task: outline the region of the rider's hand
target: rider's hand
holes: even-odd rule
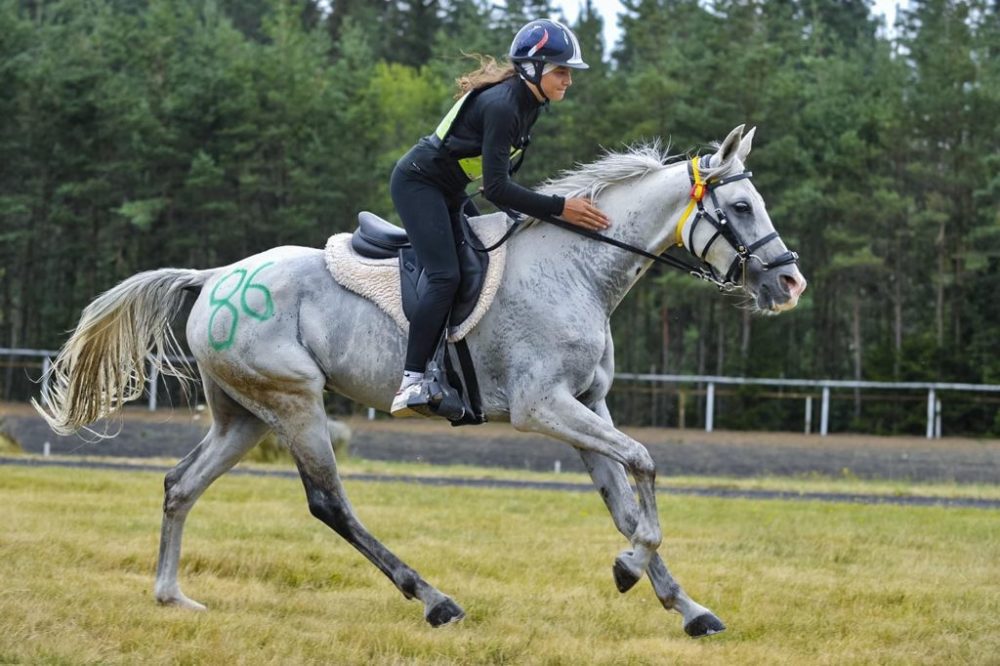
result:
[[[561,217],[567,221],[577,226],[595,231],[600,231],[606,229],[610,226],[610,220],[601,210],[594,206],[588,198],[566,198]]]

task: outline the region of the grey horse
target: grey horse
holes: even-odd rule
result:
[[[435,627],[462,619],[464,611],[381,544],[358,520],[341,484],[327,426],[322,393],[328,389],[383,411],[389,407],[403,362],[406,335],[370,301],[342,288],[332,279],[319,249],[280,246],[222,268],[202,270],[164,269],[134,275],[99,297],[83,311],[79,324],[51,367],[50,390],[36,406],[56,432],[70,433],[117,412],[125,402],[141,396],[149,357],[163,371],[183,376],[187,370],[170,363],[178,348],[169,324],[189,293],[198,294],[185,327],[189,347],[197,361],[213,424],[204,439],[167,474],[155,597],[162,604],[205,609],[180,591],[178,570],[184,521],[195,502],[213,481],[232,467],[271,429],[293,453],[311,513],[348,541],[386,575],[407,599],[421,600],[426,621]],[[726,629],[713,612],[693,601],[674,580],[657,552],[662,537],[654,495],[655,465],[645,446],[616,429],[604,400],[612,384],[614,356],[609,317],[651,260],[538,221],[511,236],[505,274],[491,309],[466,338],[478,369],[484,409],[490,421],[509,421],[517,430],[545,433],[577,448],[619,531],[631,542],[612,567],[616,584],[623,593],[646,573],[663,607],[680,612],[687,634],[701,637]],[[687,159],[668,157],[655,143],[608,155],[546,183],[542,190],[567,196],[591,196],[612,220],[610,236],[658,254],[678,240],[689,250],[703,253],[715,232],[709,225],[686,224],[692,198]],[[718,146],[702,176],[725,185],[713,190],[716,203],[747,240],[771,237],[742,262],[740,284],[759,311],[774,313],[793,308],[807,283],[794,263],[774,267],[768,262],[789,252],[775,232],[763,201],[749,179],[725,181],[731,174],[743,174],[753,135],[739,126]],[[721,272],[732,265],[738,251],[725,241],[711,243],[704,259]],[[630,486],[627,473],[634,478],[638,499]]]

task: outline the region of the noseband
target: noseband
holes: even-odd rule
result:
[[[773,240],[780,237],[776,230],[748,244],[727,217],[719,204],[715,191],[719,187],[739,180],[752,178],[752,172],[746,170],[741,173],[721,179],[702,180],[699,166],[703,158],[695,157],[688,162],[688,173],[692,184],[689,203],[676,226],[675,241],[676,246],[684,247],[683,234],[685,223],[693,210],[697,209],[689,236],[692,240],[692,247],[688,250],[701,261],[703,266],[691,268],[701,273],[700,277],[712,282],[723,288],[733,286],[737,275],[742,273],[752,257],[761,263],[762,270],[766,271],[781,266],[798,262],[798,253],[788,250],[766,264],[753,252]],[[724,276],[720,276],[706,258],[710,248],[720,236],[733,248],[735,256]],[[714,227],[716,231],[698,253],[693,246],[694,233],[703,219]],[[705,208],[704,201],[706,194],[710,197],[714,212],[714,216]],[[703,166],[708,168],[711,156],[705,156]]]

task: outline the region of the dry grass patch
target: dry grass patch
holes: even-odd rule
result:
[[[460,625],[434,630],[423,622],[419,604],[405,601],[373,566],[308,514],[298,481],[227,476],[211,488],[189,517],[182,568],[183,589],[211,609],[204,615],[155,606],[151,595],[162,499],[160,474],[36,468],[0,468],[4,526],[0,534],[0,663],[338,663],[480,663],[899,664],[988,663],[1000,652],[1000,602],[995,587],[1000,545],[996,511],[663,497],[664,554],[692,596],[714,609],[731,627],[726,634],[696,642],[683,635],[678,615],[665,613],[644,583],[624,597],[614,590],[609,565],[623,545],[596,494],[425,487],[403,484],[347,484],[363,522],[395,552],[465,607],[469,617]]]
[[[19,455],[23,453],[23,450],[19,442],[4,430],[4,420],[0,417],[0,455]]]

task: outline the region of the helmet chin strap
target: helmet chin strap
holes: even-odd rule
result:
[[[521,78],[534,86],[542,97],[544,101],[544,105],[548,107],[550,101],[543,89],[541,84],[541,80],[544,75],[556,69],[559,65],[552,63],[545,63],[544,65],[540,62],[528,61],[530,62],[518,62],[514,63],[516,70]]]

